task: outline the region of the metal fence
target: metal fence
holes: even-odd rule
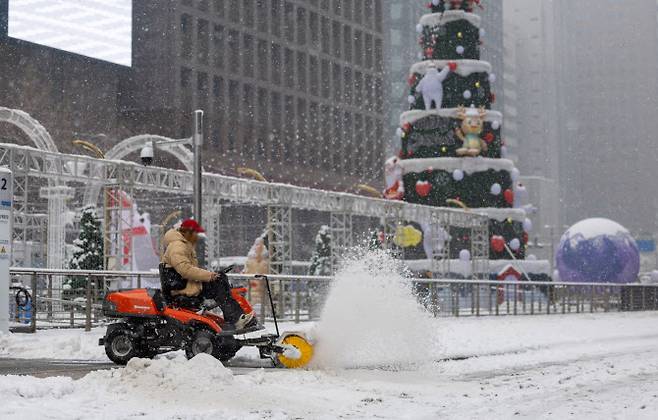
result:
[[[525,282],[503,281],[429,279],[410,279],[410,285],[420,304],[436,317],[560,314],[658,310],[658,285],[631,284],[623,285],[600,283]],[[146,272],[82,271],[15,268],[11,270],[12,290],[10,297],[10,316],[13,330],[33,332],[38,328],[84,327],[88,330],[106,322],[101,310],[103,299],[108,292],[120,289],[158,286],[158,273]],[[318,320],[332,281],[330,277],[271,275],[270,279],[277,315],[282,320],[298,322]],[[271,318],[271,311],[263,281],[255,279],[251,276],[230,274],[234,286],[246,286],[248,299],[262,319]],[[58,289],[53,284],[65,284]]]

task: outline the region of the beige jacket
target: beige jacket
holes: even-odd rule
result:
[[[174,268],[187,282],[185,289],[171,292],[174,295],[183,295],[191,297],[198,296],[202,290],[202,283],[212,281],[214,273],[198,267],[198,262],[194,246],[184,238],[182,234],[176,229],[171,229],[164,236],[163,244],[166,249],[162,256],[161,260],[168,267]]]

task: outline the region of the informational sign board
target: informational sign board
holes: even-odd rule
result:
[[[11,262],[12,207],[13,194],[12,187],[12,175],[11,171],[5,168],[0,168],[0,333],[7,333],[9,325],[9,290],[10,282],[9,269]]]

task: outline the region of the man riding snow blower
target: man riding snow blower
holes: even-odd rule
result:
[[[164,237],[164,245],[166,249],[161,260],[163,274],[174,298],[183,307],[200,307],[204,310],[211,310],[219,306],[223,312],[225,320],[233,326],[235,330],[241,330],[257,323],[254,312],[244,313],[240,305],[231,295],[231,288],[226,276],[199,268],[195,249],[201,233],[205,232],[198,222],[192,219],[188,219],[182,222],[180,228],[169,230]]]

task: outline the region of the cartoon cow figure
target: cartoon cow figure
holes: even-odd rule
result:
[[[416,87],[416,91],[422,94],[426,111],[432,109],[432,103],[438,109],[442,107],[444,90],[443,87],[443,83],[450,73],[451,72],[456,70],[458,64],[451,62],[439,72],[435,67],[428,69]]]

